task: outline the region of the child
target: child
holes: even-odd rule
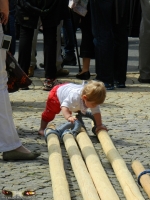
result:
[[[44,135],[44,129],[46,128],[48,123],[53,120],[56,114],[60,113],[61,110],[65,119],[72,123],[76,120],[76,116],[72,116],[72,112],[76,112],[81,111],[84,115],[88,108],[90,108],[95,120],[96,124],[96,133],[101,129],[103,129],[108,130],[102,124],[102,122],[99,105],[103,103],[105,99],[106,95],[106,90],[104,84],[101,82],[93,81],[91,81],[86,84],[79,85],[77,84],[69,83],[61,84],[56,86],[50,91],[47,102],[46,107],[46,108],[42,114],[41,125],[39,131],[39,135]]]

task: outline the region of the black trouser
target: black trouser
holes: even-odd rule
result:
[[[55,26],[53,27],[47,28],[43,27],[44,43],[44,58],[45,74],[45,78],[55,79],[56,77],[57,68],[56,67],[56,49],[57,41],[56,43],[57,26]],[[27,75],[28,74],[28,70],[30,66],[31,54],[32,45],[32,41],[34,33],[34,29],[29,28],[21,26],[20,25],[20,30],[19,49],[19,56],[18,61],[21,67],[24,71]]]
[[[102,81],[106,83],[113,83],[114,80],[125,83],[126,79],[127,64],[128,54],[128,45],[127,16],[127,4],[126,0],[122,0],[118,1],[119,3],[119,8],[118,12],[119,16],[119,24],[116,24],[116,15],[114,6],[115,0],[106,0],[108,1],[102,0],[90,0],[91,12],[92,25],[92,29],[94,37],[95,53],[96,65],[96,69],[97,79]],[[123,12],[122,11],[122,5],[124,5]]]
[[[80,48],[80,57],[85,58],[93,58],[91,59],[95,58],[95,53],[93,39],[91,20],[91,14],[89,2],[87,8],[88,11],[86,15],[85,16],[85,17],[82,16],[74,12],[72,12],[73,14],[73,18],[75,27],[75,31],[79,26],[81,28],[82,34],[82,38]]]
[[[91,14],[89,4],[88,5],[88,11],[84,18],[83,16],[82,16],[76,13],[70,9],[70,15],[71,15],[69,19],[65,19],[64,22],[63,27],[63,31],[65,43],[64,48],[65,54],[74,55],[74,48],[75,44],[73,36],[73,31],[76,33],[77,28],[80,27],[82,32],[82,38],[80,48],[80,57],[85,58],[93,58],[95,57],[95,53],[94,48],[92,31],[91,24]],[[73,29],[74,26],[74,30]]]

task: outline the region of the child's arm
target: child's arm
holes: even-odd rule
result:
[[[66,120],[68,120],[68,121],[73,123],[77,118],[74,116],[72,116],[72,113],[67,107],[63,106],[61,108],[62,113]]]
[[[102,129],[107,131],[107,128],[102,124],[102,120],[101,115],[100,113],[97,113],[93,114],[96,124],[96,132],[97,134],[99,130],[103,130]]]

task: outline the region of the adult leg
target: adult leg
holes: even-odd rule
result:
[[[140,36],[139,53],[139,64],[140,76],[138,80],[143,83],[150,83],[150,1],[148,0],[141,0],[142,16],[142,18],[140,30]]]
[[[45,78],[46,78],[44,82],[44,86],[43,90],[48,91],[49,91],[56,85],[60,84],[61,83],[56,80],[57,75],[56,58],[56,48],[57,44],[56,40],[57,30],[57,26],[52,27],[48,27],[48,28],[43,26],[44,42],[44,58],[45,74]]]
[[[118,87],[125,87],[126,75],[127,69],[128,51],[128,32],[127,28],[128,22],[128,12],[127,1],[125,0],[120,1],[123,3],[124,3],[124,10],[123,15],[120,19],[118,24],[117,25],[115,20],[113,28],[114,38],[114,79],[117,83]],[[120,6],[121,7],[122,3]]]
[[[28,74],[29,67],[30,65],[31,55],[32,43],[34,31],[35,30],[30,28],[24,27],[21,25],[20,26],[20,31],[19,48],[19,55],[18,62],[25,73]]]
[[[7,87],[7,76],[5,60],[6,58],[6,51],[2,49],[0,49],[0,152],[2,152],[12,150],[21,146],[21,142],[20,141],[17,133],[13,122],[12,115],[11,107],[8,94]],[[3,34],[2,27],[0,23],[0,42],[1,44]]]
[[[36,154],[32,153],[27,149],[23,146],[16,131],[12,116],[12,111],[8,93],[7,86],[7,76],[5,60],[6,60],[6,52],[4,49],[0,49],[0,152],[4,152],[3,155],[3,159],[6,160],[19,160],[23,159],[26,160],[30,159],[34,159],[40,155],[41,154]],[[3,34],[2,27],[0,23],[0,42],[1,44]]]
[[[82,37],[80,49],[80,57],[84,58],[83,59],[83,65],[81,73],[77,74],[76,77],[77,78],[84,80],[86,80],[90,78],[90,74],[89,70],[90,64],[90,59],[95,58],[95,53],[94,48],[93,37],[91,23],[91,16],[90,7],[88,3],[88,8],[87,6],[88,11],[85,17],[81,17],[81,21],[80,25],[82,33]]]
[[[66,76],[70,73],[69,72],[67,69],[63,69],[61,66],[63,61],[61,53],[61,30],[63,21],[61,21],[59,25],[57,27],[57,44],[56,57],[56,61],[57,73],[57,77],[60,76]]]
[[[88,4],[87,9],[88,11],[85,17],[81,17],[80,27],[81,27],[82,34],[82,38],[80,48],[80,56],[83,58],[91,58],[91,59],[95,58],[95,54],[93,40],[92,28],[91,21],[91,17],[90,4]]]
[[[36,52],[37,40],[38,36],[39,28],[41,24],[41,20],[39,19],[37,27],[38,28],[34,30],[34,34],[32,42],[31,58],[30,65],[28,72],[29,77],[32,77],[34,74],[34,69],[38,68],[37,67],[37,62],[36,55],[37,53]]]
[[[100,0],[90,0],[91,13],[92,25],[92,30],[94,38],[95,52],[96,73],[97,74],[96,79],[100,80],[113,86],[113,75],[114,77],[113,70],[113,51],[114,45],[113,40],[112,21],[112,16],[113,0],[106,0],[108,1]]]
[[[76,65],[76,60],[75,51],[74,47],[75,48],[74,31],[72,22],[71,17],[70,18],[64,19],[63,22],[63,29],[64,45],[64,54],[63,65]],[[72,12],[71,9],[70,12]]]
[[[56,40],[57,30],[57,26],[53,26],[55,27],[51,27],[49,28],[43,27],[44,40],[44,58],[45,74],[45,78],[48,79],[55,79],[56,77],[57,68],[56,67],[56,48],[57,44]]]
[[[62,26],[63,30],[64,44],[64,54],[67,54],[72,56],[72,54],[73,56],[75,51],[74,48],[75,44],[73,34],[74,34],[73,30],[73,26],[72,23],[71,18],[70,18],[63,20],[63,28]]]

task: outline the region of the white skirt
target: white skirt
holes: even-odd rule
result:
[[[7,89],[7,76],[5,60],[6,58],[6,52],[5,50],[0,48],[0,152],[4,152],[12,150],[17,148],[22,145],[17,132],[13,121],[12,112],[11,106]],[[2,42],[3,32],[2,25],[0,23],[0,47]]]

